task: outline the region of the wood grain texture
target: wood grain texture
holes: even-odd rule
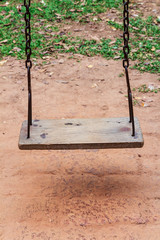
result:
[[[27,140],[27,121],[23,122],[20,134],[19,143],[19,148],[23,150],[29,150],[40,149],[38,150],[49,149],[57,150],[64,149],[94,149],[117,148],[138,148],[142,147],[144,143],[142,134],[139,122],[137,118],[135,118],[135,123],[136,133],[135,137],[131,136],[131,132],[132,128],[131,124],[127,118],[104,118],[100,119],[64,119],[56,120],[58,119],[50,120],[34,120],[31,129],[31,137]]]

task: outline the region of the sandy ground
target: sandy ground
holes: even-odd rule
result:
[[[160,136],[159,130],[160,108],[159,104],[160,94],[150,93],[135,93],[139,103],[134,107],[135,115],[139,118],[144,136],[145,145],[142,149],[57,151],[19,151],[18,146],[18,140],[21,123],[27,116],[27,91],[26,72],[23,61],[6,58],[7,62],[0,68],[0,81],[1,85],[0,96],[0,108],[1,112],[0,119],[0,167],[1,174],[0,184],[1,201],[0,206],[1,220],[1,227],[0,240],[28,240],[32,239],[55,240],[100,240],[107,239],[144,240],[148,239],[155,240],[160,239],[160,150],[159,146]],[[41,65],[39,60],[32,70],[33,96],[33,118],[88,118],[128,116],[128,111],[127,107],[125,77],[118,77],[123,71],[121,61],[106,60],[100,57],[89,58],[77,55],[74,60],[65,55],[60,55],[58,59],[50,58],[47,65]],[[159,76],[147,73],[142,74],[136,70],[130,70],[132,88],[141,86],[142,84],[158,86],[159,82]]]
[[[19,151],[18,146],[18,139],[22,121],[27,118],[27,91],[26,70],[23,62],[10,58],[5,58],[6,62],[0,66],[0,175],[0,240],[115,240],[156,240],[160,239],[160,121],[160,93],[146,93],[134,92],[136,103],[134,110],[141,123],[145,143],[142,149],[89,150],[63,151]],[[78,55],[71,59],[69,55],[59,55],[58,60],[53,57],[43,60],[34,61],[34,66],[32,70],[33,102],[33,113],[34,119],[88,118],[117,117],[128,116],[128,105],[126,97],[126,90],[125,77],[119,77],[123,72],[121,61],[106,60],[100,57],[90,58]],[[102,33],[116,37],[119,32],[114,32],[108,27],[104,28],[103,24],[97,27],[95,23],[88,27],[76,25],[68,27],[62,25],[62,31],[70,31],[76,35],[83,34],[89,38],[102,37]],[[160,76],[147,73],[141,73],[136,70],[130,70],[132,88],[137,88],[144,84],[157,88],[160,84],[159,80]],[[152,14],[159,15],[158,5],[155,1],[139,1],[139,10],[132,10],[132,14],[139,13],[135,11],[143,10],[145,16]],[[76,32],[75,28],[82,28],[80,32]],[[46,65],[41,63],[46,60]],[[113,17],[117,15],[113,12]]]

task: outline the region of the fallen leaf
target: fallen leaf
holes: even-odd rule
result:
[[[151,91],[155,89],[155,88],[151,83],[148,87],[149,90]]]
[[[45,81],[42,82],[46,85],[49,85],[49,82]]]
[[[146,103],[142,102],[142,107],[148,107],[150,106]]]
[[[16,47],[15,47],[11,50],[19,52],[22,50],[20,48]]]
[[[38,31],[39,34],[44,35],[46,33],[43,31]]]
[[[43,12],[43,10],[42,9],[38,7],[38,10]]]
[[[111,27],[113,31],[116,31],[116,28],[115,27]]]
[[[46,69],[40,69],[39,72],[44,73],[42,72],[46,72]]]
[[[91,36],[92,39],[98,42],[101,40],[96,36]]]
[[[69,11],[71,12],[75,12],[75,9],[70,9]]]
[[[3,66],[7,61],[8,60],[4,60],[0,61],[0,66]]]
[[[7,19],[11,17],[11,14],[7,15],[4,19]]]
[[[74,32],[78,32],[82,31],[82,29],[74,29]]]
[[[4,26],[10,26],[12,24],[10,23],[6,23],[8,24],[4,24]]]
[[[50,72],[49,74],[50,78],[53,74],[53,72]]]
[[[61,58],[58,62],[61,64],[65,63],[64,62],[63,58],[62,60]]]
[[[157,20],[154,20],[154,22],[157,26],[158,23]]]
[[[116,41],[112,41],[108,44],[110,45],[114,44]]]
[[[1,41],[0,40],[0,45],[7,43],[9,41],[6,39]]]
[[[153,102],[153,99],[148,99],[145,101],[149,103]]]
[[[94,88],[98,87],[98,86],[95,82],[92,86],[92,88]]]
[[[120,56],[115,56],[114,59],[120,59]]]
[[[60,80],[56,80],[57,83],[68,84],[69,82],[68,81]]]
[[[99,18],[95,17],[94,16],[93,21],[97,21],[98,19]]]
[[[87,67],[89,68],[93,68],[93,65],[88,65]]]

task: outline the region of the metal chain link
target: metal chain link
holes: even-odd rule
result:
[[[123,66],[125,70],[127,86],[128,88],[128,95],[129,109],[130,121],[132,124],[132,136],[135,136],[135,131],[134,114],[133,109],[132,94],[130,84],[128,69],[129,67],[129,60],[128,56],[130,51],[129,46],[129,0],[123,0],[124,9],[123,14],[123,20],[124,30],[123,34],[124,44],[123,51],[124,55]]]
[[[124,8],[123,16],[124,32],[123,34],[124,44],[123,50],[124,54],[123,67],[125,68],[126,65],[128,69],[129,66],[129,59],[128,61],[129,47],[128,45],[129,41],[129,10],[128,12],[129,6],[129,0],[125,1],[127,0],[123,0]]]
[[[24,5],[26,9],[25,16],[24,16],[26,24],[25,30],[26,46],[25,50],[27,58],[25,62],[25,63],[27,70],[28,88],[28,131],[27,138],[30,138],[30,125],[32,125],[32,99],[31,82],[31,74],[32,62],[30,58],[31,54],[32,54],[31,47],[31,28],[30,23],[31,17],[30,10],[31,0],[24,0]]]

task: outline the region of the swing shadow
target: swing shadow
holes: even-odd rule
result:
[[[32,180],[31,179],[32,184],[28,190],[28,201],[25,205],[26,216],[28,216],[28,210],[33,222],[37,221],[36,215],[45,222],[48,217],[52,220],[50,225],[61,224],[87,225],[97,224],[99,221],[103,224],[114,222],[117,217],[115,213],[117,213],[119,221],[123,218],[124,209],[128,209],[127,212],[132,212],[133,207],[137,202],[134,197],[139,187],[136,182],[136,179],[125,172],[118,169],[103,168],[98,172],[92,167],[88,167],[87,171],[81,166],[79,172],[75,171],[68,171],[67,165],[64,162],[62,172],[56,171],[55,167],[51,166],[50,169],[39,171],[38,172],[34,169]],[[29,197],[31,192],[34,193],[32,197]],[[127,219],[130,215],[126,213]]]

